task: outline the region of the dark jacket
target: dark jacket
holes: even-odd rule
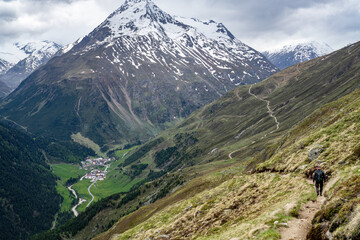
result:
[[[313,182],[324,182],[326,181],[326,176],[324,172],[320,169],[317,169],[314,173],[313,178]],[[322,180],[319,181],[318,177],[319,178]]]

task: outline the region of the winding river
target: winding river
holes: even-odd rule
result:
[[[80,198],[78,204],[77,204],[71,208],[71,210],[74,214],[76,218],[79,214],[76,209],[79,206],[86,201],[86,199]],[[75,190],[73,189],[72,188],[73,185],[72,185],[68,187],[68,190],[74,195],[77,200],[78,198],[78,197]]]

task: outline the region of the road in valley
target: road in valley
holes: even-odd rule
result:
[[[86,208],[90,206],[89,205],[94,201],[94,195],[91,193],[90,188],[96,183],[97,179],[95,179],[95,180],[88,188],[88,193],[91,195],[92,199],[91,200],[86,207]]]
[[[91,192],[90,190],[92,186],[96,183],[97,179],[97,177],[94,182],[88,187],[88,192],[91,196],[92,198],[91,200],[86,207],[86,208],[90,206],[90,205],[94,200],[94,196]],[[104,171],[105,172],[107,172],[107,170],[110,166],[111,164],[107,165],[106,166],[106,167]]]

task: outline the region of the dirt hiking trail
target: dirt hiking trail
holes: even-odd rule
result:
[[[298,218],[288,221],[288,228],[282,228],[280,231],[281,236],[282,236],[281,240],[306,240],[306,237],[312,226],[312,224],[311,223],[316,213],[316,212],[320,210],[322,205],[325,203],[326,199],[324,196],[318,196],[316,201],[314,202],[310,201],[305,204],[305,205],[301,207]],[[308,184],[312,184],[312,180],[308,180]]]

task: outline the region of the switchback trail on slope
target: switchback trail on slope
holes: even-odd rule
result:
[[[281,236],[281,240],[306,240],[306,237],[312,226],[312,221],[317,211],[318,212],[321,208],[321,206],[325,203],[326,199],[324,196],[318,196],[316,201],[314,202],[310,201],[308,202],[300,209],[298,218],[290,220],[288,223],[288,228],[282,228],[280,231]],[[309,184],[313,184],[312,183],[309,179],[308,182]]]
[[[278,130],[280,126],[280,122],[278,121],[271,108],[270,107],[270,102],[269,100],[265,100],[259,97],[252,93],[251,92],[252,86],[253,86],[252,84],[249,88],[249,91],[248,91],[250,95],[264,102],[266,102],[269,115],[273,118],[276,124],[276,130]],[[269,133],[269,134],[273,133],[275,130]]]
[[[257,96],[251,92],[251,89],[253,85],[250,85],[248,92],[250,95],[261,101],[266,102],[269,115],[270,115],[270,117],[274,119],[276,125],[276,129],[264,135],[261,139],[265,138],[267,135],[271,134],[280,128],[280,123],[274,114],[274,113],[270,107],[270,102],[269,100],[265,100]],[[241,150],[242,149],[237,149],[229,154],[229,159],[232,159],[232,154]],[[235,91],[236,95],[238,99],[238,100],[242,100],[238,94],[238,91]],[[249,126],[245,131],[251,127],[253,126]]]

